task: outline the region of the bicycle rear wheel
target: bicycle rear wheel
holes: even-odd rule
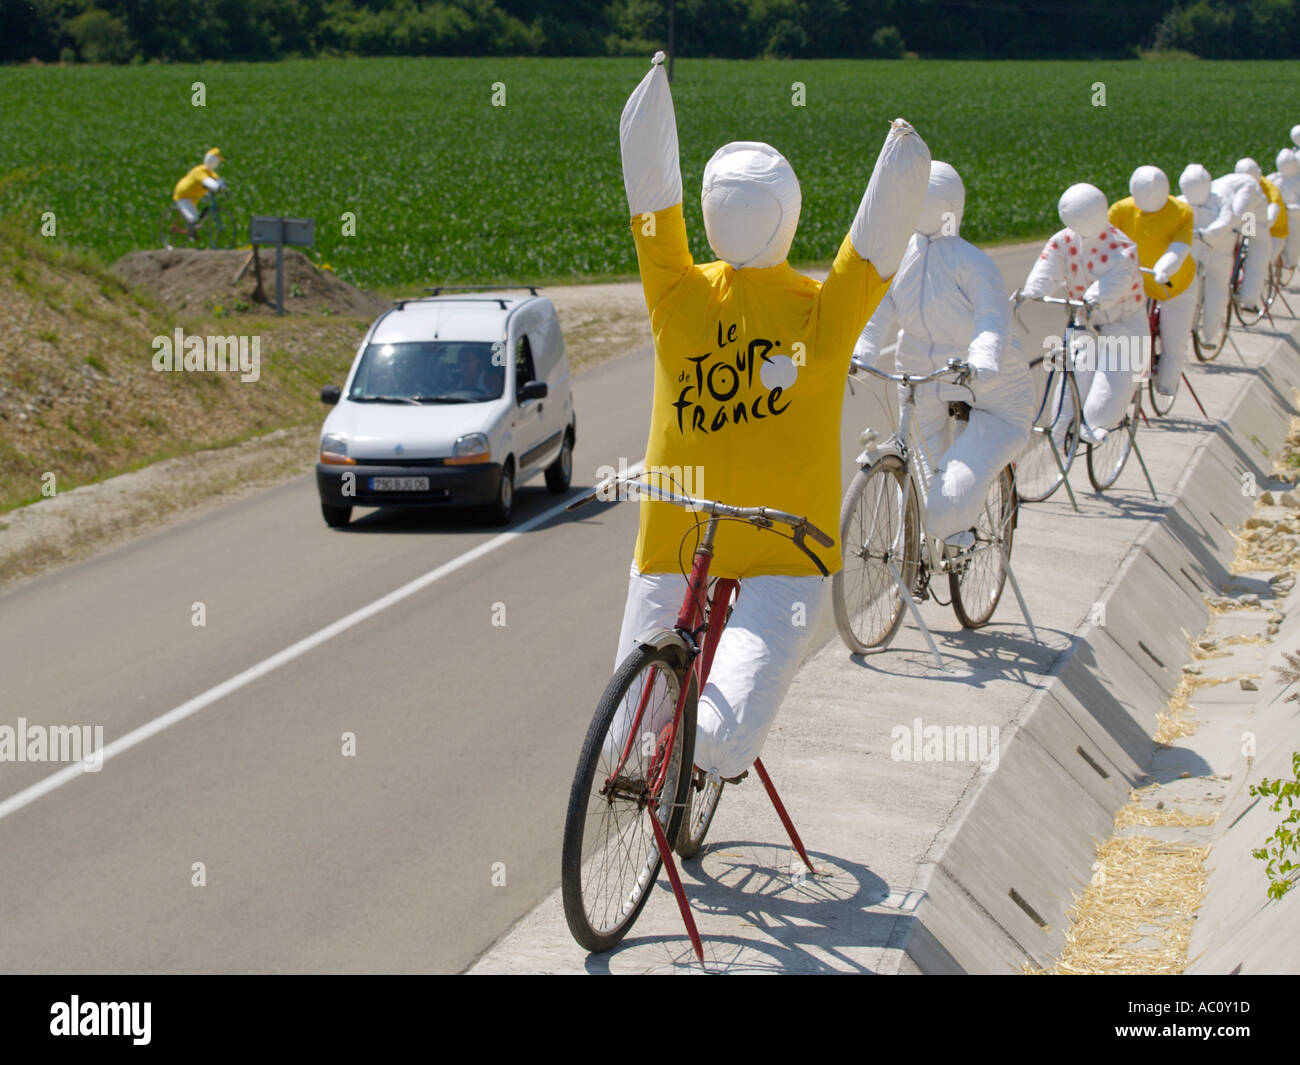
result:
[[[843,566],[832,578],[832,594],[836,623],[842,639],[852,653],[862,653],[890,642],[901,624],[905,602],[894,576],[895,568],[909,590],[916,581],[920,556],[920,529],[919,508],[906,468],[899,457],[889,454],[856,474],[850,485],[842,507],[840,527],[844,556]]]
[[[949,584],[954,612],[964,628],[975,629],[985,626],[993,616],[1004,588],[1016,521],[1018,504],[1012,468],[1007,466],[995,477],[986,494],[983,508],[975,526],[976,541],[967,558],[957,563],[957,568],[949,572]]]
[[[1029,443],[1016,462],[1016,486],[1020,501],[1039,502],[1050,498],[1064,482],[1077,453],[1080,441],[1079,428],[1082,422],[1082,407],[1074,375],[1058,369],[1048,369],[1045,358],[1040,356],[1031,362],[1031,372],[1040,401]]]
[[[682,859],[694,858],[700,851],[717,808],[725,784],[702,773],[700,782],[693,781],[686,793],[686,801],[681,824],[676,841],[676,851]]]
[[[584,743],[570,793],[562,849],[562,895],[568,927],[579,944],[593,953],[608,950],[620,941],[638,917],[657,878],[662,861],[650,821],[652,805],[670,843],[678,832],[691,774],[682,768],[693,765],[697,694],[693,670],[683,674],[673,652],[639,646],[616,670],[598,705]],[[675,742],[665,752],[661,733],[672,720],[683,681],[690,684]],[[613,778],[642,702],[644,707],[622,769]],[[652,784],[665,758],[670,762],[658,794],[652,794]]]
[[[1105,440],[1099,445],[1088,444],[1086,458],[1089,477],[1095,489],[1100,492],[1109,488],[1115,483],[1123,469],[1131,452],[1140,414],[1141,402],[1141,390],[1137,389],[1128,410],[1120,424],[1109,431]]]

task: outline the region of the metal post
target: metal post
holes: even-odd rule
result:
[[[283,218],[281,218],[281,225],[276,246],[276,316],[283,316]]]

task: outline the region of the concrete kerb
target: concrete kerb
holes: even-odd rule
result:
[[[1048,965],[1062,948],[1069,903],[1090,880],[1096,842],[1109,836],[1113,816],[1152,761],[1156,718],[1179,681],[1189,650],[1187,640],[1204,629],[1209,611],[1203,596],[1222,593],[1235,546],[1232,531],[1250,514],[1255,501],[1247,474],[1262,488],[1295,411],[1288,398],[1300,384],[1291,335],[1281,337],[1213,434],[1197,444],[1160,522],[1151,523],[1137,539],[1101,597],[1104,624],[1085,623],[1050,680],[1034,694],[1002,740],[1002,758],[996,773],[977,775],[934,840],[920,870],[921,901],[912,914],[901,917],[891,944],[905,953],[899,972],[1005,972]]]

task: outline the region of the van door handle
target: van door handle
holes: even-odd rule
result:
[[[538,412],[540,417],[543,410],[543,405],[541,401],[538,401]]]

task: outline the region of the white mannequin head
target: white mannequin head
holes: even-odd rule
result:
[[[1180,191],[1190,205],[1197,206],[1205,203],[1209,196],[1211,189],[1211,176],[1206,168],[1198,163],[1192,163],[1187,166],[1180,176],[1179,183]]]
[[[1249,175],[1257,179],[1263,178],[1262,171],[1258,163],[1253,158],[1245,157],[1237,161],[1234,169],[1236,173]]]
[[[1300,124],[1299,124],[1292,127],[1290,134],[1292,141],[1300,149]]]
[[[1278,173],[1285,178],[1292,178],[1300,176],[1300,157],[1294,149],[1283,149],[1278,154],[1276,161]]]
[[[1132,174],[1129,185],[1129,189],[1139,210],[1145,213],[1156,213],[1164,207],[1169,197],[1169,182],[1167,176],[1159,167],[1144,165],[1137,168]]]
[[[1109,228],[1108,203],[1102,191],[1091,184],[1081,183],[1069,187],[1062,195],[1058,203],[1058,212],[1063,224],[1084,238],[1100,237]]]
[[[760,142],[734,142],[721,147],[707,163],[703,179],[702,206],[706,233],[711,247],[718,258],[738,269],[772,267],[786,260],[797,227],[801,206],[801,193],[797,179],[788,161],[771,146]]]
[[[214,147],[205,154],[203,162],[205,167],[215,173],[224,159],[219,149]]]
[[[926,197],[918,216],[915,229],[919,233],[928,237],[958,235],[964,207],[965,193],[964,185],[956,170],[947,162],[931,161]]]

